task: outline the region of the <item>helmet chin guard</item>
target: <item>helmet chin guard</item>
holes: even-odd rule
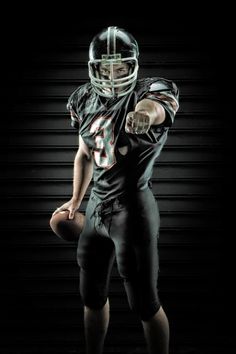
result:
[[[89,48],[89,59],[88,66],[90,82],[96,93],[101,96],[110,98],[113,97],[120,97],[125,95],[132,91],[136,83],[138,72],[138,59],[139,51],[137,42],[132,35],[124,30],[117,27],[108,27],[95,36],[92,41]],[[129,71],[127,75],[117,78],[112,77],[112,78],[107,79],[101,76],[99,69],[100,65],[106,65],[113,74],[114,66],[122,63],[127,63],[129,67]]]

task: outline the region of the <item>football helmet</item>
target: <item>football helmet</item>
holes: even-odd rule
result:
[[[138,61],[139,51],[137,42],[133,36],[123,29],[113,26],[107,27],[109,28],[104,29],[94,37],[89,47],[89,57],[88,68],[90,81],[96,93],[97,93],[101,96],[108,97],[120,97],[129,93],[134,87],[136,83],[138,72]],[[113,75],[115,65],[126,63],[128,64],[128,71],[126,75],[117,76]],[[99,69],[101,65],[107,67],[110,73],[109,78],[101,74]]]

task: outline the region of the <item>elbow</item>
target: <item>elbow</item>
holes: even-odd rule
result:
[[[92,160],[90,155],[89,155],[82,153],[77,153],[75,157],[75,161],[74,159],[75,164],[81,165],[82,163],[83,165],[86,164],[91,163]]]
[[[163,123],[165,120],[166,116],[166,112],[163,106],[157,102],[154,102],[156,107],[155,108],[155,114],[154,123],[152,123],[158,125]]]

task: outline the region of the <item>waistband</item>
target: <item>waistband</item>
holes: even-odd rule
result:
[[[91,200],[95,202],[98,205],[102,205],[104,208],[107,207],[117,204],[123,204],[128,203],[130,199],[127,195],[123,194],[113,198],[107,199],[101,199],[92,191],[90,196]]]

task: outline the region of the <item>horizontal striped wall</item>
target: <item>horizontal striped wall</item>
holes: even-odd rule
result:
[[[14,100],[10,99],[8,131],[1,135],[1,159],[4,167],[1,173],[1,194],[3,198],[2,222],[3,264],[5,279],[3,290],[3,298],[7,305],[2,330],[5,339],[1,344],[1,353],[85,353],[82,321],[83,311],[79,293],[79,271],[76,261],[76,244],[62,242],[51,232],[48,222],[55,207],[71,198],[73,162],[78,142],[77,132],[70,127],[70,119],[66,109],[67,98],[74,89],[88,80],[87,65],[88,44],[97,30],[96,26],[77,33],[66,33],[62,36],[56,35],[41,41],[38,46],[32,45],[9,75],[8,86],[14,89]],[[134,26],[130,31],[138,40],[140,47],[140,76],[161,76],[175,81],[180,90],[180,107],[166,144],[159,159],[155,163],[153,177],[153,191],[159,205],[161,216],[161,228],[159,245],[160,261],[160,271],[159,286],[161,299],[170,320],[172,353],[181,353],[222,353],[226,337],[216,335],[215,319],[222,292],[217,294],[217,277],[221,274],[222,220],[224,176],[225,132],[217,103],[219,98],[216,69],[212,62],[212,52],[199,36],[189,37],[186,31],[148,33]],[[123,285],[114,265],[110,287],[111,321],[106,343],[105,353],[145,353],[145,346],[141,326],[137,318],[129,310]],[[89,189],[81,206],[84,212],[88,199]],[[213,346],[217,336],[219,345]],[[203,322],[201,312],[205,313]]]

